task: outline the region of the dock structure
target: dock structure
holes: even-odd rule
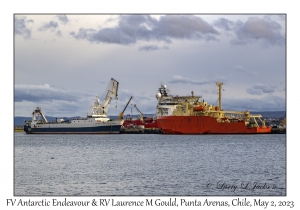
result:
[[[273,134],[286,134],[286,127],[280,126],[273,126],[271,132]]]
[[[286,117],[284,117],[284,118],[277,127],[277,124],[276,126],[272,126],[272,130],[271,130],[272,132],[270,133],[277,134],[286,134]]]
[[[24,132],[24,127],[22,126],[14,126],[14,132]]]
[[[138,127],[123,128],[121,129],[120,134],[161,134],[161,130],[157,128],[144,128],[141,126],[142,127],[136,126]]]

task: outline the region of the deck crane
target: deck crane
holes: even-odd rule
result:
[[[46,118],[42,112],[40,107],[37,107],[32,114],[32,121],[36,121],[37,120],[37,116],[41,116],[43,120],[43,121],[47,123],[48,122]]]
[[[94,103],[93,107],[90,112],[89,115],[89,116],[93,116],[106,115],[112,99],[118,100],[117,95],[118,97],[118,88],[119,82],[112,78],[111,78],[110,82],[107,87],[104,93],[101,98],[101,99],[100,101],[96,95],[96,99],[97,99]],[[102,103],[100,104],[101,100],[102,101]],[[104,95],[105,94],[107,95]]]
[[[133,96],[131,96],[131,97],[123,110],[119,115],[118,120],[119,121],[123,119],[124,113]]]
[[[135,103],[134,106],[136,109],[141,115],[141,120],[145,119],[144,118],[144,115],[137,107]]]

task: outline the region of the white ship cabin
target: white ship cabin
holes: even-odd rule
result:
[[[156,109],[156,116],[168,116],[172,115],[173,111],[176,109],[177,105],[187,101],[191,103],[196,103],[202,97],[200,96],[194,96],[193,90],[191,93],[191,96],[178,96],[168,95],[168,90],[166,86],[167,85],[161,85],[156,96],[158,103]]]

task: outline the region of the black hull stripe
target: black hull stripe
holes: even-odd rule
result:
[[[26,133],[39,134],[84,134],[100,134],[119,133],[121,129],[121,125],[116,125],[114,126],[105,126],[89,127],[85,127],[65,128],[40,128],[31,128],[28,126],[24,126],[24,130]]]
[[[119,134],[119,132],[35,132],[29,133],[29,132],[26,134]]]

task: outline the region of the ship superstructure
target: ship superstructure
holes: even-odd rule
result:
[[[251,115],[249,111],[247,110],[243,112],[235,111],[226,111],[222,109],[222,87],[223,83],[217,82],[218,91],[219,93],[218,104],[217,106],[211,105],[204,101],[199,101],[199,97],[194,96],[193,90],[190,97],[186,97],[182,100],[177,101],[172,110],[169,110],[168,115],[158,115],[157,118],[158,127],[161,128],[162,132],[166,134],[226,134],[261,133],[271,133],[271,127],[265,125],[261,115]],[[159,100],[158,104],[160,104]]]
[[[106,114],[107,114],[111,101],[113,98],[117,100],[118,82],[112,78],[108,86],[104,96],[102,104],[97,95],[95,100],[91,109],[86,118],[73,118],[72,120],[58,119],[54,122],[50,122],[47,120],[40,107],[38,107],[33,111],[32,116],[32,121],[25,121],[24,130],[27,134],[102,134],[119,133],[124,120],[113,121],[108,118]]]
[[[177,105],[179,105],[186,101],[190,101],[192,103],[198,102],[201,97],[202,96],[193,96],[195,95],[189,96],[177,96],[179,95],[174,96],[167,93],[169,92],[166,86],[166,85],[161,84],[161,86],[158,90],[158,92],[156,95],[156,97],[158,101],[156,109],[156,115],[157,117],[162,116],[168,116],[172,115],[173,111],[176,109]]]

